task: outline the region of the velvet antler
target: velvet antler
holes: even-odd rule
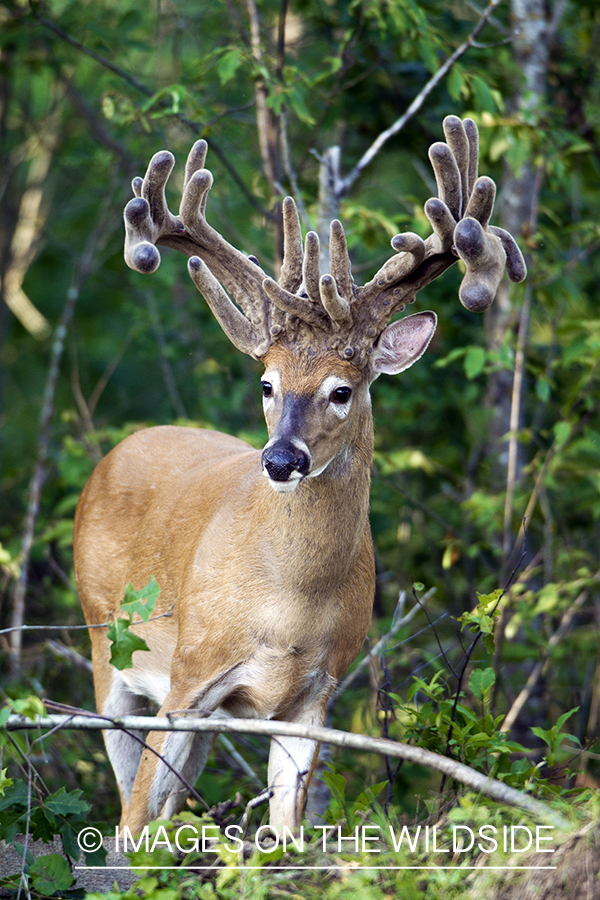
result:
[[[179,216],[172,215],[166,205],[165,186],[175,161],[167,150],[153,156],[144,179],[133,179],[134,198],[125,209],[126,240],[124,257],[131,268],[143,273],[154,272],[161,260],[156,244],[176,248],[189,256],[190,275],[235,347],[256,358],[262,357],[276,340],[303,349],[330,348],[359,367],[367,365],[379,338],[392,316],[414,300],[417,293],[461,257],[466,269],[458,295],[465,308],[479,312],[490,306],[505,269],[511,281],[522,281],[526,274],[525,262],[511,234],[489,224],[495,199],[495,184],[489,177],[478,177],[478,134],[474,121],[450,116],[443,121],[446,143],[434,143],[429,152],[438,188],[438,197],[428,200],[424,208],[433,232],[424,242],[416,233],[399,234],[391,240],[395,253],[368,284],[359,287],[353,282],[345,235],[339,220],[331,222],[330,245],[330,273],[321,275],[319,267],[319,242],[316,233],[308,232],[303,249],[298,213],[290,197],[283,202],[284,260],[278,281],[269,278],[256,261],[239,252],[206,222],[205,209],[213,175],[205,168],[207,142],[198,140],[188,157]]]

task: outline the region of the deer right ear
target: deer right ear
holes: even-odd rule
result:
[[[437,323],[437,316],[434,312],[429,311],[411,315],[396,321],[386,327],[382,333],[371,355],[370,365],[374,380],[380,373],[393,374],[398,374],[409,368],[424,354],[432,339]]]

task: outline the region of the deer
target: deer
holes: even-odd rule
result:
[[[79,500],[73,525],[76,585],[88,626],[101,626],[117,614],[128,582],[139,589],[153,576],[162,590],[152,620],[134,626],[149,650],[133,652],[131,668],[120,671],[110,665],[106,628],[90,627],[96,705],[102,716],[195,714],[202,716],[235,715],[322,726],[331,693],[363,645],[370,624],[375,588],[374,550],[368,518],[374,431],[369,388],[380,374],[401,374],[421,358],[433,338],[438,316],[429,310],[393,319],[426,286],[460,258],[466,267],[458,295],[465,308],[481,312],[490,306],[504,272],[516,283],[527,275],[523,257],[512,235],[489,223],[496,193],[493,179],[478,175],[478,130],[473,120],[449,116],[443,121],[444,138],[428,150],[439,193],[423,206],[433,232],[425,239],[408,232],[392,238],[393,254],[366,285],[355,285],[344,230],[338,219],[330,222],[329,273],[320,272],[318,235],[308,231],[304,241],[294,200],[283,200],[283,263],[276,281],[257,262],[229,244],[206,220],[207,198],[214,179],[206,167],[207,143],[199,139],[188,155],[179,214],[169,212],[164,189],[175,162],[168,150],[153,155],[144,178],[133,179],[134,198],[125,206],[125,261],[135,271],[149,275],[161,264],[158,244],[187,254],[190,277],[235,348],[265,365],[260,387],[269,440],[261,451],[232,436],[199,428],[164,425],[136,431],[115,447],[98,463]],[[153,818],[172,818],[186,804],[188,789],[180,783],[193,784],[205,766],[215,733],[149,732],[145,747],[124,731],[103,732],[122,801],[121,825],[138,834]],[[267,773],[272,827],[301,825],[308,786],[320,746],[315,740],[285,736],[271,740]]]

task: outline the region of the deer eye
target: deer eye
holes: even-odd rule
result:
[[[263,397],[268,397],[272,396],[272,384],[267,381],[261,381],[261,385]]]
[[[352,392],[351,388],[346,386],[336,388],[330,395],[330,401],[337,404],[346,404],[350,399]]]

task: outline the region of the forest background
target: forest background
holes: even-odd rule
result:
[[[160,269],[149,278],[130,271],[123,262],[122,208],[131,196],[130,183],[157,150],[170,149],[178,160],[169,195],[175,208],[187,150],[199,136],[209,140],[208,165],[215,175],[207,219],[232,243],[276,273],[280,258],[280,202],[285,193],[296,197],[305,228],[317,229],[326,245],[328,219],[339,215],[346,229],[356,281],[367,281],[389,254],[389,239],[399,231],[430,233],[422,203],[436,192],[426,154],[446,114],[474,117],[480,130],[481,172],[495,177],[499,188],[494,222],[513,232],[527,258],[529,273],[524,285],[502,284],[495,303],[482,317],[463,310],[456,295],[461,274],[456,266],[418,296],[415,309],[434,308],[441,319],[435,341],[421,362],[398,379],[383,377],[373,387],[376,442],[371,518],[379,571],[371,641],[372,645],[426,593],[427,603],[341,696],[332,715],[338,727],[415,742],[469,760],[488,772],[492,764],[462,734],[453,697],[492,720],[488,736],[508,735],[526,749],[507,763],[503,777],[524,788],[536,781],[542,795],[576,782],[597,785],[600,694],[598,555],[600,508],[600,311],[598,307],[600,187],[600,13],[594,0],[495,0],[483,9],[473,2],[429,0],[247,0],[162,0],[146,5],[127,0],[19,2],[0,3],[0,436],[0,626],[2,699],[34,695],[93,709],[88,641],[72,580],[72,520],[79,493],[97,461],[123,436],[144,425],[178,422],[226,430],[259,447],[265,442],[257,364],[233,350],[190,281],[183,258],[165,250]],[[102,821],[118,818],[118,798],[98,735],[74,738],[64,732],[45,748],[44,777],[51,788],[81,789]],[[417,815],[434,782],[429,772],[404,765],[388,791],[397,814]],[[383,760],[333,755],[351,795],[391,775]],[[200,789],[209,805],[225,800],[244,783],[222,751]],[[455,679],[471,636],[464,624],[483,628],[490,637],[474,649],[459,685]],[[413,675],[431,704],[416,704]],[[60,632],[21,629],[24,625],[61,626]],[[259,769],[265,746],[249,748]],[[556,735],[571,710],[566,738]]]

